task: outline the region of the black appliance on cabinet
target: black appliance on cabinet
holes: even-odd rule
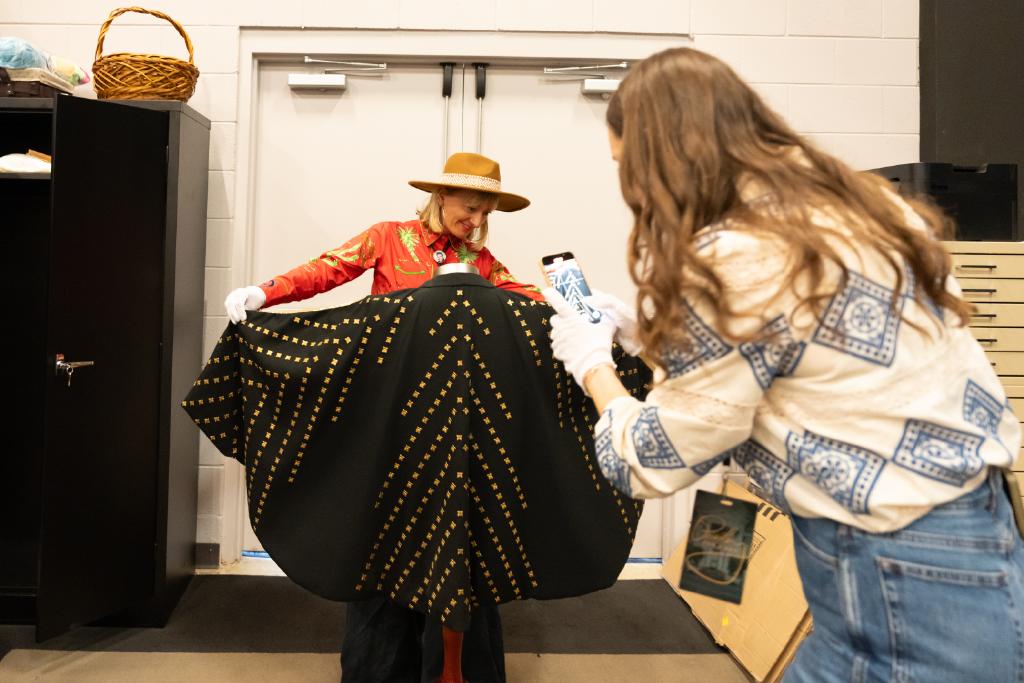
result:
[[[201,366],[209,121],[187,106],[176,102],[113,103],[59,95],[52,99],[0,98],[0,155],[33,149],[53,156],[52,174],[0,174],[0,218],[6,297],[4,359],[9,392],[2,423],[7,442],[0,453],[0,623],[34,623],[39,641],[95,619],[134,625],[163,625],[194,572],[199,437],[179,404]]]
[[[897,191],[929,197],[949,214],[956,223],[956,240],[977,241],[1017,241],[1021,239],[1018,229],[1017,164],[986,164],[979,166],[967,166],[933,162],[918,162],[872,169],[877,173],[891,181]]]

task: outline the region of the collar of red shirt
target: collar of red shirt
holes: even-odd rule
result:
[[[437,248],[445,250],[448,248],[457,249],[461,241],[450,235],[436,233],[431,230],[420,221],[412,221],[418,226],[422,242],[428,247],[434,247],[435,243],[444,238],[443,241]]]

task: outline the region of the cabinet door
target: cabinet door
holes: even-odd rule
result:
[[[55,102],[52,189],[52,226],[49,273],[42,523],[36,637],[41,640],[68,629],[73,624],[89,622],[145,600],[154,593],[155,518],[161,489],[157,471],[160,424],[160,379],[163,255],[167,161],[167,113],[63,96]],[[75,370],[70,378],[54,371],[58,353],[68,362],[93,362]]]

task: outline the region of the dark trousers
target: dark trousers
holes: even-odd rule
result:
[[[348,603],[346,614],[346,629],[341,651],[342,683],[430,683],[442,674],[443,668],[442,625],[433,619],[393,603],[381,596],[364,601]],[[505,683],[504,653],[500,617],[496,606],[490,605],[477,609],[464,636],[462,655],[462,669],[464,678],[471,683]]]

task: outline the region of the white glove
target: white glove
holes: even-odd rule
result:
[[[591,323],[585,318],[553,288],[546,288],[542,293],[557,314],[551,318],[551,328],[552,349],[554,357],[562,362],[580,386],[584,388],[583,379],[589,371],[600,365],[614,365],[611,352],[612,340],[616,328],[614,322],[604,315],[599,323]]]
[[[259,310],[266,303],[266,295],[260,287],[254,285],[236,289],[229,293],[224,302],[228,317],[235,324],[246,319],[246,310]]]
[[[639,340],[637,318],[635,308],[612,295],[594,290],[593,295],[585,298],[586,303],[614,322],[617,328],[614,338],[628,355],[637,356],[643,352],[643,346]]]

